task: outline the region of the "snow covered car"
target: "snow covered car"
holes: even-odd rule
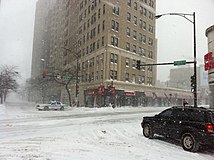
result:
[[[40,110],[39,111],[43,110],[47,111],[48,110],[64,110],[65,104],[62,103],[58,101],[51,101],[50,103],[46,104],[38,104],[36,105],[36,109]]]

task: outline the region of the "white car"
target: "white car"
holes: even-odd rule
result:
[[[46,104],[38,104],[36,105],[36,109],[40,110],[39,111],[43,110],[47,111],[48,110],[64,110],[65,104],[62,103],[58,101],[51,101],[50,103]]]

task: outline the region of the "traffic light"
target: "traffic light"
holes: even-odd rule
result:
[[[45,70],[43,73],[43,78],[45,78],[47,74],[47,72]]]
[[[191,91],[194,92],[195,92],[196,86],[196,79],[194,74],[192,77],[191,75]]]
[[[140,60],[135,61],[137,62],[136,67],[137,70],[140,70],[141,62]]]

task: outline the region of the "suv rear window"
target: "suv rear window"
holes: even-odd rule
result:
[[[189,120],[197,122],[207,122],[208,120],[207,114],[203,111],[192,109],[188,109]]]

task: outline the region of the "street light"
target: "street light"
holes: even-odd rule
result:
[[[195,18],[195,12],[193,12],[193,14],[177,13],[169,13],[158,15],[155,16],[155,19],[157,19],[163,16],[168,15],[175,15],[180,16],[184,18],[193,24],[193,30],[194,34],[193,32],[194,39],[193,44],[194,42],[194,76],[196,80],[196,84],[195,82],[196,85],[193,92],[194,94],[194,107],[197,107],[197,72],[196,63],[197,65],[196,56],[196,33]],[[192,16],[193,18],[193,20],[190,19],[186,16]]]

